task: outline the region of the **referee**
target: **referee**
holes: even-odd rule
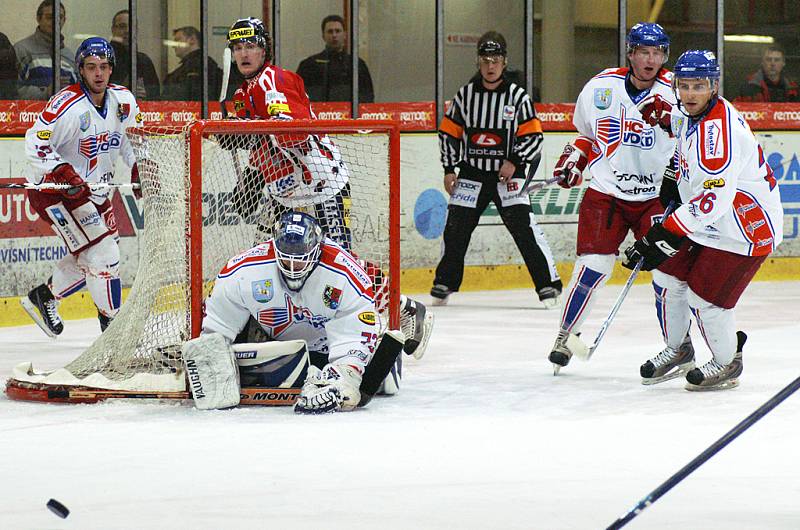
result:
[[[540,153],[543,137],[540,121],[536,117],[532,102],[525,89],[505,78],[507,49],[504,37],[499,33],[491,31],[484,34],[477,43],[479,75],[459,89],[439,129],[439,140],[444,174],[444,187],[450,195],[446,225],[443,236],[443,255],[438,265],[431,294],[435,305],[445,305],[450,294],[459,290],[463,278],[464,260],[471,236],[490,201],[494,202],[504,224],[513,238],[523,258],[541,301],[548,308],[557,306],[562,288],[562,283],[555,268],[552,253],[542,231],[535,222],[527,195],[517,196],[524,180],[526,165]]]

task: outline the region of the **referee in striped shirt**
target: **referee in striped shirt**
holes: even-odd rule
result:
[[[435,305],[445,305],[450,294],[459,290],[463,278],[464,260],[471,236],[490,201],[494,201],[503,222],[521,253],[541,301],[548,308],[557,306],[562,288],[551,251],[542,231],[535,223],[527,195],[517,196],[524,180],[526,165],[539,154],[542,146],[542,130],[529,96],[524,88],[505,79],[507,49],[505,40],[501,34],[492,31],[483,35],[478,42],[478,66],[480,75],[459,89],[439,129],[439,140],[444,174],[444,185],[450,196],[447,219],[443,237],[443,255],[438,265],[431,294]]]

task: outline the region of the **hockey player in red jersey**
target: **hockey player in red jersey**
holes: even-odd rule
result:
[[[243,217],[250,215],[260,204],[260,197],[266,187],[269,207],[276,213],[302,208],[314,215],[328,236],[348,251],[352,251],[352,237],[349,226],[350,206],[350,171],[335,143],[325,135],[289,134],[268,135],[250,141],[247,164],[238,187],[234,205]],[[229,31],[228,40],[234,61],[245,80],[232,97],[238,118],[280,120],[315,119],[302,78],[295,73],[272,64],[272,43],[262,21],[252,17],[236,21]],[[401,328],[406,335],[405,352],[420,358],[426,349],[433,325],[433,315],[419,302],[401,295]],[[380,306],[382,273],[376,265],[365,261],[364,266],[375,282],[376,300]],[[399,384],[399,372],[395,378]]]
[[[105,38],[93,37],[84,41],[77,50],[75,60],[80,72],[80,82],[67,87],[53,96],[25,136],[26,154],[34,173],[28,180],[42,188],[28,190],[29,202],[41,218],[50,224],[63,241],[69,252],[57,263],[51,279],[33,289],[21,302],[26,311],[49,336],[54,337],[63,331],[63,323],[57,311],[58,301],[86,287],[97,307],[101,330],[105,329],[118,312],[121,304],[121,287],[119,273],[120,254],[114,214],[109,197],[108,187],[101,187],[113,179],[117,157],[132,169],[131,180],[138,181],[139,175],[134,153],[126,135],[126,128],[136,126],[142,120],[135,98],[125,87],[108,83],[115,64],[114,50]],[[71,186],[67,189],[45,189],[53,184]]]
[[[735,387],[743,370],[742,351],[747,335],[736,329],[733,308],[763,262],[782,240],[783,212],[777,182],[758,142],[744,119],[728,101],[718,95],[720,67],[713,53],[706,50],[690,50],[681,55],[676,64],[673,85],[677,106],[653,99],[641,109],[649,123],[671,124],[670,133],[677,137],[678,164],[676,177],[679,207],[626,250],[625,266],[632,268],[643,258],[643,270],[650,270],[664,263],[670,265],[670,272],[661,276],[661,288],[675,294],[682,302],[664,308],[665,337],[680,336],[688,330],[692,314],[714,358],[686,374],[687,390],[711,390]],[[642,379],[653,378],[680,355],[669,348],[641,366]],[[674,120],[676,114],[686,115],[686,120]]]
[[[608,280],[621,244],[630,231],[637,237],[642,237],[665,210],[659,195],[662,177],[674,154],[675,140],[659,123],[645,124],[638,105],[658,94],[662,101],[672,101],[671,84],[672,74],[663,67],[668,58],[670,39],[661,26],[652,22],[633,25],[626,39],[629,67],[606,69],[590,80],[579,95],[573,120],[579,135],[573,143],[566,146],[555,167],[554,175],[561,178],[560,186],[568,188],[581,184],[584,171],[591,175],[591,181],[580,205],[577,244],[577,258],[564,300],[559,332],[549,355],[555,373],[568,364],[574,353],[588,351],[587,346],[579,336],[581,327],[590,311],[598,291]],[[661,307],[673,303],[671,294],[660,288],[660,271],[653,272],[658,320],[663,324]],[[686,334],[674,338],[678,344],[669,343],[687,359],[693,359],[694,351]]]

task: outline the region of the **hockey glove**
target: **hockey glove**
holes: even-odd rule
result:
[[[666,208],[672,202],[676,208],[682,204],[677,182],[676,179],[676,170],[674,162],[672,160],[665,170],[659,192],[659,199],[663,207]]]
[[[627,268],[633,270],[640,259],[644,259],[641,270],[650,271],[656,268],[663,262],[677,254],[685,237],[673,233],[664,228],[662,224],[655,224],[650,229],[646,235],[625,250],[625,254],[626,258],[622,265]]]
[[[672,137],[674,136],[671,125],[672,117],[672,104],[665,100],[658,94],[654,94],[642,100],[637,106],[645,122],[652,127],[659,126]]]
[[[305,414],[318,414],[322,413],[353,410],[359,403],[361,399],[359,388],[362,381],[362,374],[357,368],[349,365],[335,364],[328,364],[321,370],[313,366],[308,368],[308,375],[294,408],[296,413]]]
[[[568,143],[556,164],[553,175],[561,180],[558,181],[559,186],[566,189],[580,185],[583,180],[582,174],[587,165],[588,161],[587,155],[580,148]]]
[[[265,181],[260,171],[247,166],[242,172],[241,179],[237,184],[234,190],[232,199],[234,210],[244,219],[253,213],[259,206]]]
[[[44,183],[63,184],[71,186],[71,188],[54,190],[40,190],[47,193],[60,194],[66,199],[71,200],[84,200],[89,198],[92,193],[85,180],[78,175],[70,164],[65,163],[58,166],[51,172],[44,176]]]

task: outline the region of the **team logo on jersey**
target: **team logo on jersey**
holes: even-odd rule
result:
[[[325,306],[331,309],[335,310],[339,307],[342,290],[333,287],[329,285],[327,285],[324,290],[323,295],[323,302]]]
[[[305,322],[310,325],[315,329],[322,328],[329,319],[322,315],[315,315],[312,311],[307,308],[296,306],[289,295],[285,293],[285,306],[265,309],[258,312],[257,317],[258,322],[271,330],[273,337],[277,337],[293,324]]]
[[[597,130],[597,140],[605,146],[605,152],[607,159],[612,157],[621,144],[647,150],[652,149],[655,143],[655,131],[651,128],[646,126],[644,122],[639,120],[626,118],[625,106],[620,105],[620,117],[608,116],[596,120]]]
[[[89,160],[87,175],[93,172],[97,164],[97,158],[98,154],[106,153],[113,149],[118,149],[121,144],[121,135],[117,132],[110,133],[104,132],[97,135],[89,136],[82,138],[79,142],[79,151],[83,156]]]
[[[598,88],[594,90],[594,105],[597,109],[601,110],[605,110],[609,108],[611,104],[612,98],[612,90],[609,88]]]
[[[512,105],[505,105],[503,108],[503,119],[507,121],[510,121],[514,119],[516,113],[515,111],[515,107]]]
[[[36,133],[37,138],[41,139],[42,140],[50,140],[52,133],[52,131],[48,130],[41,130]]]
[[[136,123],[138,124],[142,122],[143,120],[143,114],[140,112],[136,114],[135,119]]]
[[[79,116],[79,127],[82,132],[87,131],[91,124],[91,119],[90,112],[88,111]]]
[[[258,303],[267,303],[274,297],[274,290],[273,283],[271,279],[262,280],[251,282],[251,289],[253,297]]]
[[[130,103],[119,103],[117,111],[117,116],[119,117],[120,121],[124,121],[130,114]]]
[[[370,311],[366,311],[358,314],[358,319],[363,323],[369,325],[375,325],[376,321],[376,316],[374,312]]]

